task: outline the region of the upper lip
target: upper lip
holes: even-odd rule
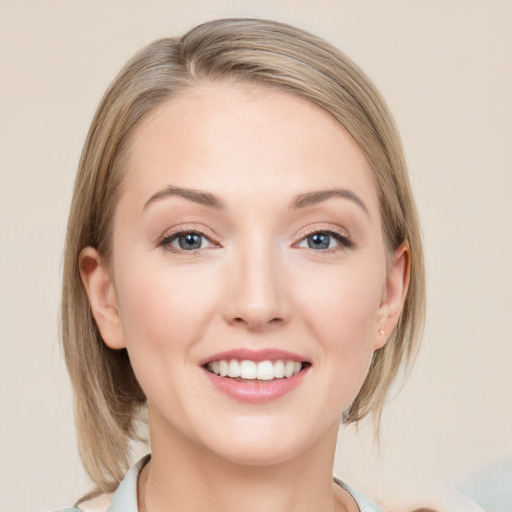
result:
[[[217,353],[207,357],[200,361],[200,365],[203,366],[214,361],[235,359],[240,361],[245,360],[250,360],[256,362],[271,360],[275,361],[280,360],[288,360],[300,362],[308,362],[306,358],[298,354],[284,350],[273,348],[258,349],[258,350],[246,348],[239,348]]]

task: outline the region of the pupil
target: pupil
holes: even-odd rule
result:
[[[201,246],[201,235],[190,233],[191,234],[184,235],[179,237],[179,244],[180,248],[186,250],[195,249],[199,249]]]
[[[329,247],[330,237],[329,235],[322,233],[317,233],[308,237],[308,247],[316,249],[325,249]]]

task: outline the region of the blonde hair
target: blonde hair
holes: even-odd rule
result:
[[[136,437],[137,418],[147,400],[135,377],[125,350],[115,351],[104,345],[96,325],[79,274],[78,262],[80,251],[87,246],[95,247],[107,261],[111,253],[112,221],[123,176],[123,165],[132,134],[143,118],[165,101],[200,81],[247,82],[280,89],[309,100],[332,115],[354,138],[371,165],[379,195],[384,237],[390,254],[404,242],[409,246],[410,284],[400,321],[384,347],[375,353],[368,375],[358,395],[342,417],[345,423],[357,422],[371,412],[379,420],[387,391],[403,362],[410,363],[417,349],[424,317],[424,272],[422,246],[416,210],[409,183],[399,135],[386,105],[366,75],[341,52],[323,40],[296,28],[272,21],[249,19],[224,19],[200,25],[181,37],[158,40],[144,48],[127,63],[106,92],[93,119],[81,156],[70,211],[65,250],[61,320],[63,346],[75,397],[75,413],[79,450],[86,470],[100,492],[112,491],[123,477],[129,465],[130,441]]]

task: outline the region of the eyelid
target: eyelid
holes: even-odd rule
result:
[[[176,239],[181,235],[190,234],[196,234],[203,237],[214,247],[220,247],[220,243],[215,240],[216,238],[214,234],[207,228],[203,226],[199,226],[196,224],[177,225],[165,231],[158,239],[156,245],[174,253],[191,255],[196,254],[200,251],[212,247],[203,247],[198,249],[184,250],[170,245],[170,242]]]
[[[192,255],[210,247],[205,247],[189,250],[184,250],[170,245],[170,242],[174,240],[181,235],[193,233],[203,236],[214,247],[221,247],[221,245],[216,239],[218,238],[206,227],[192,223],[188,224],[175,226],[165,231],[157,240],[156,245],[175,253]],[[343,228],[339,226],[327,225],[320,225],[316,224],[305,227],[296,236],[296,242],[291,245],[296,248],[307,237],[317,233],[323,233],[334,237],[338,243],[335,247],[326,249],[310,249],[316,252],[321,252],[326,253],[356,247],[349,233]]]
[[[313,224],[315,225],[310,225],[302,229],[298,235],[303,238],[312,234],[323,232],[327,233],[328,232],[335,233],[345,238],[350,239],[350,236],[347,230],[338,226],[327,224]]]
[[[298,240],[292,245],[296,247],[306,238],[314,234],[321,233],[333,236],[338,241],[338,245],[336,247],[332,248],[317,250],[319,249],[311,249],[312,251],[322,253],[335,252],[333,251],[356,247],[348,231],[347,231],[339,226],[327,225],[314,225],[304,228],[297,236]]]

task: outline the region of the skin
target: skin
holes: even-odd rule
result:
[[[373,352],[384,345],[386,338],[379,330],[390,333],[397,323],[407,288],[407,251],[403,246],[390,256],[385,251],[377,193],[369,165],[355,142],[332,117],[307,101],[274,89],[222,84],[204,84],[163,104],[141,122],[131,144],[125,179],[114,219],[112,259],[106,263],[94,248],[85,248],[80,257],[81,273],[104,342],[113,349],[127,348],[136,375],[148,399],[152,459],[140,477],[147,511],[201,510],[248,511],[357,510],[357,505],[346,492],[332,484],[332,469],[339,418],[357,394],[367,373]],[[238,402],[218,391],[206,378],[199,362],[216,353],[241,347],[282,349],[299,354],[312,364],[300,385],[282,397],[264,405]],[[163,192],[171,186],[214,194],[223,205],[222,209]],[[333,196],[298,208],[289,206],[300,194],[333,189],[348,191],[354,196]],[[180,250],[176,232],[202,232],[203,248],[191,251]],[[311,234],[334,232],[327,249],[309,248]]]

